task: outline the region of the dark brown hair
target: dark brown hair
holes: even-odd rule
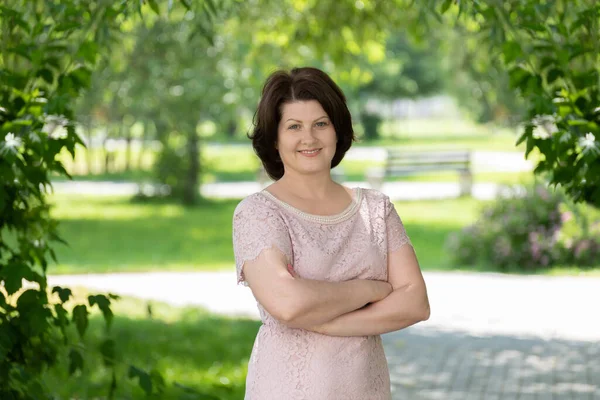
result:
[[[252,141],[253,149],[260,159],[268,175],[276,181],[284,175],[284,167],[276,148],[278,128],[281,118],[282,108],[284,104],[296,101],[302,101],[315,100],[319,102],[331,121],[336,132],[337,140],[336,151],[331,163],[331,169],[339,164],[355,139],[350,113],[346,104],[346,99],[342,91],[332,79],[324,72],[318,69],[310,67],[293,68],[290,72],[279,70],[270,75],[263,88],[261,98],[254,119],[254,130],[248,136]]]

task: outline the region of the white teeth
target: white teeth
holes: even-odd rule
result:
[[[309,151],[301,151],[301,153],[312,154],[313,154],[319,151],[319,149],[315,150]]]

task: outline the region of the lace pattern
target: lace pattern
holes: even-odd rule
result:
[[[288,257],[296,274],[303,278],[333,281],[340,281],[358,278],[387,280],[387,254],[411,243],[398,214],[388,197],[375,190],[362,189],[351,212],[338,222],[320,222],[302,216],[274,199],[259,193],[249,196],[237,206],[233,220],[233,244],[239,283],[244,283],[243,266],[246,261],[255,259],[266,249],[275,247]],[[380,337],[331,337],[300,329],[288,328],[271,316],[261,305],[257,304],[263,322],[256,339],[248,367],[246,399],[273,400],[288,399],[292,400],[367,399],[390,399],[389,374]]]

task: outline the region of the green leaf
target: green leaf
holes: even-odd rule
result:
[[[69,322],[68,318],[68,314],[64,307],[60,304],[54,304],[54,308],[56,313],[56,319],[58,326],[63,326],[61,327],[67,326]]]
[[[97,304],[103,314],[106,324],[106,329],[109,330],[111,326],[112,322],[114,316],[112,311],[110,308],[110,299],[103,295],[93,295],[88,297],[88,301],[91,307]]]
[[[559,78],[565,75],[563,73],[561,69],[556,68],[552,68],[547,74],[547,80],[548,84],[552,84],[554,82]]]
[[[3,271],[4,287],[9,296],[17,292],[22,286],[22,281],[23,277],[22,270],[28,267],[22,264],[13,263],[9,263],[7,267]]]
[[[189,11],[191,11],[191,4],[190,0],[180,0],[181,4]]]
[[[140,386],[148,396],[152,394],[152,380],[149,374],[142,370],[132,365],[131,365],[129,369],[128,378],[138,378]]]
[[[95,64],[99,53],[98,45],[92,41],[87,41],[82,43],[77,53],[77,56],[82,58],[92,64]]]
[[[508,41],[503,44],[502,49],[504,56],[506,64],[510,64],[522,55],[522,51],[521,47],[518,42],[512,41]]]
[[[551,169],[547,162],[542,160],[538,164],[535,168],[533,172],[537,175],[547,170]]]
[[[163,393],[163,392],[165,388],[165,381],[162,375],[157,369],[153,369],[152,371],[151,369],[150,376],[154,387],[156,387],[156,392],[159,394]]]
[[[519,67],[515,67],[509,71],[509,80],[511,87],[515,88],[519,88],[526,92],[527,87],[529,79],[533,77],[529,72]]]
[[[157,0],[148,0],[148,3],[151,9],[158,15],[160,15],[160,10],[159,6],[156,1]]]
[[[532,137],[528,137],[526,141],[526,145],[525,158],[527,159],[529,155],[534,148],[535,143],[535,139]]]
[[[51,70],[47,68],[42,68],[44,69],[39,70],[37,74],[40,77],[49,84],[52,85],[54,79],[53,74]]]
[[[63,288],[59,286],[57,286],[53,288],[52,293],[58,293],[60,299],[62,303],[64,303],[69,300],[70,296],[71,298],[72,293],[71,289],[67,288]]]
[[[72,375],[78,370],[82,372],[84,364],[84,359],[79,351],[75,349],[71,349],[70,353],[69,354],[69,374]]]
[[[3,328],[2,335],[0,335],[0,360],[5,360],[7,355],[11,350],[16,343],[15,332],[14,330],[19,328],[18,327],[8,326]]]
[[[515,146],[518,146],[519,145],[525,140],[532,136],[533,130],[534,130],[534,126],[535,125],[529,124],[525,126],[523,134],[520,137],[515,144]]]
[[[7,302],[6,303],[6,298],[3,291],[0,291],[0,308],[1,308],[6,310]]]
[[[217,9],[213,0],[205,0],[205,5],[207,5],[209,10],[212,14],[213,16],[217,16]]]
[[[115,366],[116,352],[116,344],[114,340],[110,339],[105,339],[100,346],[100,351],[102,355],[105,366],[110,367]]]
[[[453,1],[454,0],[445,0],[442,4],[441,8],[440,9],[440,13],[443,14],[448,10],[451,5]]]
[[[73,314],[72,318],[75,323],[80,337],[83,338],[88,326],[88,311],[86,305],[78,305],[73,309],[72,314]]]

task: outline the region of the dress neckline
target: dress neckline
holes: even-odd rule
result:
[[[334,224],[346,221],[355,214],[362,200],[362,191],[360,187],[351,189],[353,195],[351,203],[342,211],[340,213],[332,215],[323,215],[311,214],[303,211],[276,197],[265,189],[259,192],[264,196],[293,213],[305,219],[322,224]]]

